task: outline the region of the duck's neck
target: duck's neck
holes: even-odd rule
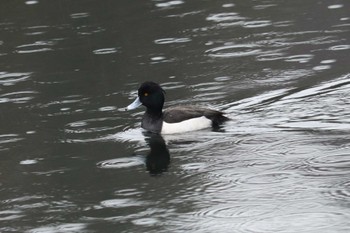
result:
[[[160,130],[161,132],[163,122],[162,117],[162,111],[154,111],[147,109],[143,117],[141,127],[149,131],[156,133],[160,133]]]

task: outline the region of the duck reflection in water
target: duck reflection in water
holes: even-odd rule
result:
[[[147,172],[148,170],[151,175],[157,175],[162,173],[163,172],[167,171],[168,167],[170,163],[170,155],[165,142],[163,138],[160,134],[157,134],[149,132],[144,132],[145,140],[148,145],[149,145],[150,149],[150,150],[146,157],[146,164]]]

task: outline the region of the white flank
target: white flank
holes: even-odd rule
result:
[[[162,127],[161,134],[172,134],[185,132],[198,130],[206,128],[211,127],[213,121],[203,116],[202,117],[194,118],[177,123],[167,123],[163,121],[163,125]]]

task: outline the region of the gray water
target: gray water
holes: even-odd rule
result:
[[[266,0],[218,0],[130,1],[64,0],[48,1],[38,0],[16,1],[3,0],[0,6],[0,232],[50,233],[71,232],[172,232],[327,233],[350,232],[350,7],[347,0],[308,1]],[[143,109],[130,112],[119,111],[135,98],[138,86],[145,80],[159,82],[166,91],[166,106],[181,104],[194,104],[224,111],[232,120],[216,131],[210,129],[178,135],[156,136],[147,134],[139,128]]]

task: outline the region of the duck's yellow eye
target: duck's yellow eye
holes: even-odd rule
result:
[[[144,96],[148,97],[146,96],[150,95],[146,92],[144,94]]]

